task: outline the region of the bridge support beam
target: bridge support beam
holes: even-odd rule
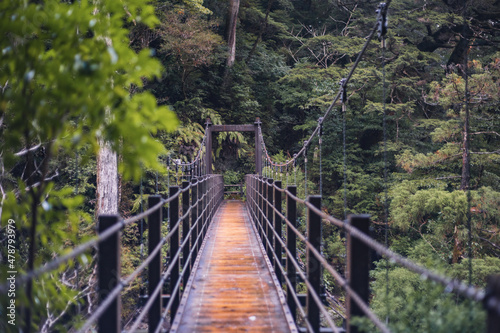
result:
[[[262,176],[262,151],[261,142],[259,136],[259,131],[261,123],[260,119],[261,118],[257,117],[253,125],[213,125],[209,117],[206,120],[206,134],[207,138],[206,142],[205,163],[205,174],[212,174],[212,151],[213,133],[216,132],[254,132],[255,136],[255,173]]]
[[[286,238],[287,244],[287,248],[290,253],[291,258],[287,258],[286,264],[287,274],[289,280],[292,287],[287,287],[287,303],[290,309],[291,314],[294,320],[296,320],[296,313],[297,305],[294,300],[293,296],[296,292],[296,283],[297,279],[295,266],[292,261],[297,259],[296,250],[296,235],[292,228],[287,224]],[[297,202],[287,195],[287,218],[291,225],[296,228],[297,226]],[[287,189],[294,197],[297,193],[297,186],[288,186]]]
[[[347,279],[350,286],[361,298],[366,303],[368,303],[369,295],[369,277],[370,255],[370,248],[364,243],[348,233],[347,236]],[[365,316],[365,314],[357,304],[352,299],[348,292],[346,298],[347,322],[347,333],[357,333],[361,331],[357,327],[351,324],[352,317],[357,316]],[[352,215],[348,217],[348,223],[362,232],[368,235],[369,231],[370,220],[368,215]]]
[[[265,178],[261,177],[260,178],[258,182],[258,211],[258,221],[257,221],[259,225],[257,230],[259,231],[259,234],[264,245],[265,238],[264,231],[264,225],[263,225],[265,209],[264,211],[264,200],[266,192],[265,193],[264,188]]]
[[[313,291],[308,288],[306,301],[307,311],[307,318],[314,332],[320,332],[320,310],[318,305],[314,300],[312,296],[312,292],[319,296],[321,291],[322,269],[320,263],[312,253],[308,247],[306,254],[307,266],[307,279],[312,286]],[[309,208],[308,211],[308,223],[307,227],[308,233],[308,240],[312,247],[316,249],[321,254],[321,217]],[[319,209],[321,208],[321,196],[309,196],[308,201],[315,207]]]
[[[182,263],[182,273],[184,285],[186,284],[190,274],[191,269],[190,262],[187,261],[190,251],[190,246],[189,242],[184,245],[182,250],[183,254]],[[190,223],[190,216],[188,215],[183,219],[182,230],[182,241],[181,243],[185,241],[188,236],[191,224]],[[189,209],[190,197],[190,192],[191,191],[187,190],[182,193],[182,212],[183,216]],[[185,189],[190,185],[190,181],[182,181],[182,188]]]
[[[148,218],[148,227],[149,231],[148,236],[148,253],[151,254],[160,242],[161,234],[162,208],[160,208],[150,214]],[[148,294],[150,300],[153,296],[152,295],[155,289],[160,282],[161,278],[161,251],[156,255],[155,255],[149,264],[148,269]],[[161,319],[162,301],[162,296],[160,292],[155,298],[148,314],[148,322],[149,324],[148,333],[154,333]],[[153,195],[148,197],[148,207],[152,207],[158,204],[162,198],[158,195]]]
[[[191,220],[192,225],[196,225],[197,226],[193,228],[193,232],[191,234],[191,245],[193,253],[191,260],[191,267],[193,267],[195,263],[198,252],[197,240],[198,232],[197,228],[198,224],[197,225],[198,218],[198,206],[197,202],[198,198],[197,186],[198,178],[194,177],[191,181],[192,185],[191,194],[191,204],[192,208],[191,213]]]
[[[116,232],[105,240],[99,243],[98,250],[98,268],[99,290],[99,303],[102,304],[106,299],[111,291],[121,282],[120,277],[120,266],[121,232]],[[121,300],[120,293],[111,304],[98,319],[98,333],[117,333],[121,332]],[[117,223],[119,219],[119,215],[99,215],[98,232],[100,235],[109,228]]]
[[[257,175],[262,175],[262,148],[259,136],[259,130],[261,123],[260,119],[258,116],[254,124],[255,140],[255,171]]]
[[[205,170],[205,174],[208,174],[207,175],[212,173],[212,123],[209,117],[206,120],[206,132],[207,130],[206,137],[207,135],[206,145],[205,158],[206,156]]]
[[[266,197],[267,201],[266,206],[267,204],[267,220],[265,224],[266,236],[269,242],[265,242],[267,254],[269,259],[273,262],[273,249],[272,247],[274,243],[274,239],[273,226],[274,225],[273,220],[274,215],[273,208],[274,204],[273,199],[273,187],[274,181],[272,178],[268,178],[266,184],[267,192]]]
[[[178,282],[180,273],[179,264],[179,257],[173,265],[170,277],[170,293],[173,300],[171,310],[171,322],[173,322],[176,313],[178,308],[180,299],[179,295],[180,291],[180,287],[176,292],[175,289],[176,285]],[[179,216],[179,198],[178,196],[169,203],[170,207],[169,212],[169,230],[173,230],[175,226],[178,222]],[[173,260],[177,253],[179,249],[179,229],[177,228],[175,232],[174,231],[170,240],[170,260]],[[169,197],[173,197],[179,190],[179,186],[171,186],[169,190]]]
[[[489,295],[493,298],[495,298],[497,302],[496,307],[492,306],[489,306],[488,301],[486,302],[487,310],[487,333],[493,333],[498,332],[500,325],[500,318],[498,301],[500,301],[500,275],[492,275],[488,277],[487,291],[489,291]]]
[[[282,194],[280,190],[282,186],[282,181],[275,181],[274,196],[274,205],[276,210],[274,213],[274,230],[276,234],[274,241],[274,246],[276,257],[279,258],[274,260],[274,267],[276,275],[280,285],[281,285],[283,281],[281,269],[282,247],[280,242],[282,231],[282,220],[279,213],[282,213]]]

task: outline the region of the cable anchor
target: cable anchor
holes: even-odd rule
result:
[[[347,93],[347,80],[346,78],[342,78],[339,83],[339,84],[341,87],[341,94],[342,112],[346,112]]]
[[[378,38],[382,43],[382,47],[385,47],[385,36],[387,32],[388,28],[387,15],[387,7],[386,3],[380,3],[378,6],[376,11],[377,15],[377,30]]]

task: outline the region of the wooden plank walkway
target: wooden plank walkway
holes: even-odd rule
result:
[[[169,332],[298,332],[286,304],[284,296],[275,276],[271,271],[269,262],[251,224],[245,204],[239,201],[230,200],[223,203],[211,225],[203,246],[183,295],[177,315]]]

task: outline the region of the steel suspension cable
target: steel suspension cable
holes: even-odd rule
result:
[[[320,125],[320,129],[318,133],[319,156],[319,195],[322,196],[323,190],[323,184],[322,165],[322,143],[323,127],[322,122],[323,124],[323,118],[321,117],[317,120]]]
[[[465,167],[467,170],[465,177],[466,177],[467,190],[467,212],[466,216],[467,220],[468,244],[468,267],[469,271],[468,281],[469,285],[472,285],[472,275],[473,271],[472,264],[472,229],[471,222],[472,218],[471,213],[472,202],[470,184],[470,152],[469,115],[470,111],[469,104],[470,103],[468,61],[469,63],[469,51],[464,52],[464,80],[465,87],[464,91],[465,107],[465,119],[464,123],[465,139],[464,146],[467,164]],[[467,13],[467,1],[464,1],[463,14],[463,31],[462,36],[465,40],[468,48],[469,40],[466,30],[468,26],[466,17]]]
[[[307,162],[307,149],[308,141],[306,141],[304,145],[305,149],[304,150],[304,198],[307,198]]]
[[[344,190],[343,194],[344,214],[344,220],[347,220],[347,171],[346,148],[346,112],[347,94],[347,90],[346,83],[347,81],[344,77],[340,82],[341,88],[341,92],[342,114],[342,126],[343,148],[343,186]]]
[[[381,63],[383,80],[382,79],[383,87],[382,101],[383,105],[383,146],[384,148],[383,152],[384,170],[383,174],[384,202],[384,237],[385,247],[389,248],[388,239],[388,231],[389,227],[388,222],[389,209],[388,202],[388,172],[387,129],[386,92],[386,73],[385,62],[387,23],[387,8],[385,3],[380,3],[377,10],[378,38],[381,41],[382,57]],[[389,264],[386,262],[385,277],[386,282],[385,291],[386,315],[386,323],[389,322],[390,313],[389,290]]]
[[[375,34],[378,31],[379,25],[377,21],[367,37],[365,43],[362,48],[350,70],[348,74],[345,79],[346,79],[346,84],[349,82],[358,66],[369,45]],[[341,93],[340,91],[334,98],[332,102],[323,115],[323,119],[327,119],[328,116],[340,97]],[[312,143],[312,140],[319,130],[319,124],[314,130],[306,142]],[[307,147],[305,146],[297,153],[297,157],[301,155]],[[385,4],[386,11],[392,1],[393,0],[388,0]],[[292,163],[292,161],[287,161],[287,163]]]

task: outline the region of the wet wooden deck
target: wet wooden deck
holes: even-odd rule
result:
[[[239,201],[225,201],[219,210],[215,219],[212,223],[195,266],[195,270],[188,282],[170,332],[297,332],[285,301],[283,293],[279,287],[275,276],[271,271],[269,262],[250,222],[245,204]]]

